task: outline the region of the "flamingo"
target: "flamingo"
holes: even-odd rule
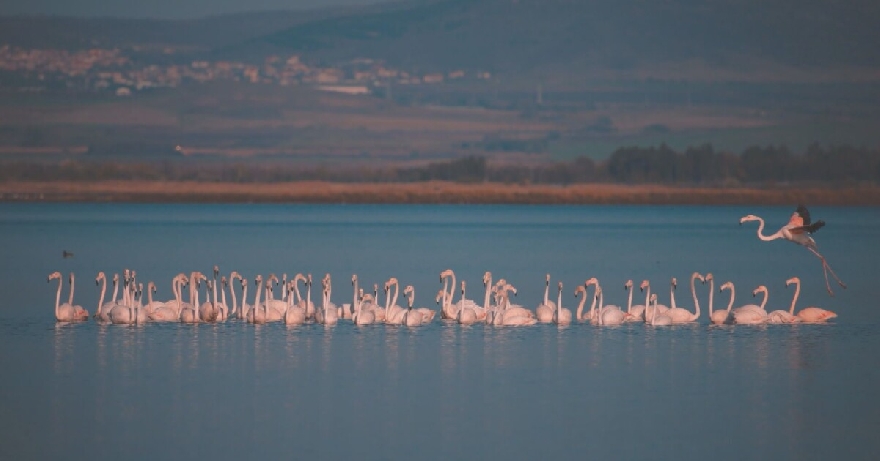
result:
[[[553,323],[560,325],[567,325],[571,323],[572,319],[572,314],[571,310],[562,307],[562,295],[563,283],[558,281],[558,296],[556,310],[553,317]]]
[[[207,279],[201,272],[192,272],[189,279],[189,303],[183,305],[180,314],[180,321],[183,323],[200,323],[198,296],[198,288],[199,282]]]
[[[761,305],[750,304],[734,309],[733,312],[734,322],[738,324],[762,324],[767,322],[767,311],[764,309],[767,301],[768,294],[766,286],[761,285],[753,291],[753,297],[757,295],[757,293],[762,292],[764,293],[764,298]],[[733,296],[733,286],[731,286],[731,291]]]
[[[63,283],[61,278],[62,276],[60,272],[56,271],[49,275],[47,279],[47,283],[54,279],[58,279],[58,287],[56,295],[55,314],[56,320],[60,322],[66,322],[82,320],[82,319],[72,304],[72,291],[71,289],[70,300],[64,304],[60,304],[60,297]]]
[[[695,305],[695,311],[693,314],[687,310],[676,306],[674,295],[674,290],[677,285],[677,281],[674,277],[672,280],[673,291],[671,294],[671,304],[672,306],[666,314],[672,318],[674,323],[685,323],[696,322],[700,316],[700,309],[695,289],[695,280],[700,279],[702,283],[705,283],[705,278],[697,272],[694,272],[691,277],[690,284],[693,298]]]
[[[581,322],[589,320],[591,314],[584,315],[583,312],[588,293],[586,285],[578,285],[575,290],[574,295],[576,299],[580,297],[580,300],[575,315],[576,319]],[[592,307],[591,305],[591,310],[595,308],[595,296],[594,301]],[[584,295],[581,297],[580,295]]]
[[[322,281],[322,308],[316,311],[316,321],[325,325],[335,325],[338,321],[337,309],[329,303],[330,293],[330,284],[329,273]]]
[[[106,291],[106,276],[104,272],[99,272],[96,278],[96,285],[102,282],[100,299],[94,315],[97,320],[104,322],[110,322],[109,313],[117,304],[116,301],[118,290],[118,284],[119,278],[118,274],[114,274],[113,281],[114,288],[112,300],[104,304],[104,300]]]
[[[359,298],[352,319],[355,325],[367,325],[375,323],[377,321],[375,313],[372,309],[365,307],[364,305],[368,300],[372,301],[372,295],[363,293],[363,289],[359,289],[358,292]]]
[[[237,296],[234,287],[236,278],[241,279],[241,275],[236,271],[231,271],[229,278],[229,287],[230,295],[232,298],[232,308],[228,315],[231,318],[242,318],[237,304]]]
[[[288,304],[283,300],[284,296],[283,292],[286,287],[282,287],[282,299],[278,300],[274,299],[274,289],[273,287],[278,285],[279,281],[278,277],[274,274],[270,274],[267,279],[268,282],[275,282],[269,286],[269,288],[266,293],[266,303],[268,308],[269,308],[267,321],[280,321],[287,308]]]
[[[628,301],[627,312],[629,315],[626,321],[644,321],[645,305],[632,305],[632,298],[634,293],[633,282],[630,278],[625,284],[625,288],[628,292]],[[646,285],[647,281],[645,279],[640,287],[640,291],[642,291]]]
[[[504,289],[507,287],[502,287],[499,294],[499,300],[498,304],[503,308],[500,312],[496,314],[497,321],[493,322],[497,325],[510,326],[529,326],[537,324],[537,319],[529,315],[524,315],[516,310],[510,311],[510,304],[508,290]]]
[[[720,310],[712,311],[712,291],[710,291],[709,307],[710,313],[710,319],[713,324],[723,324],[732,323],[733,319],[731,312],[732,307],[734,303],[734,295],[735,295],[732,282],[726,282],[719,288],[719,292],[723,292],[724,290],[729,289],[731,294],[727,309],[725,310]],[[706,279],[712,281],[712,273],[706,275]]]
[[[299,290],[298,282],[303,281],[307,288],[308,294],[310,294],[311,278],[311,274],[307,277],[300,273],[297,273],[293,279],[296,289],[295,293],[298,299],[297,306],[303,309],[306,313],[306,319],[314,319],[315,311],[315,307],[308,295],[308,300],[303,299]]]
[[[175,300],[166,302],[155,306],[149,315],[150,321],[161,322],[179,321],[179,311],[178,307],[180,300],[178,290],[178,285],[180,282],[180,277],[174,277],[172,280],[173,293],[175,294]],[[147,289],[155,290],[155,286],[151,281]],[[151,298],[151,303],[153,302]]]
[[[545,280],[545,289],[543,303],[536,308],[535,316],[538,321],[542,323],[551,323],[553,318],[553,313],[555,310],[555,303],[548,300],[549,292],[550,274],[548,273]]]
[[[673,324],[672,318],[664,312],[661,312],[661,310],[657,304],[657,297],[656,293],[651,295],[650,299],[652,306],[651,313],[651,317],[650,324],[653,326],[668,326]]]
[[[294,297],[292,294],[288,294],[288,306],[284,315],[283,321],[288,325],[299,325],[305,323],[306,317],[305,309],[294,304]],[[295,280],[291,280],[286,291],[292,291],[297,282]]]
[[[764,219],[754,215],[748,215],[740,218],[740,226],[745,222],[758,221],[757,236],[763,241],[770,241],[782,238],[803,246],[820,259],[822,265],[828,294],[834,296],[828,278],[829,271],[842,288],[848,288],[838,277],[827,262],[826,258],[818,252],[816,241],[810,236],[825,225],[824,220],[819,220],[814,223],[811,222],[810,213],[804,205],[799,205],[787,224],[771,235],[763,235]]]
[[[459,324],[468,325],[478,322],[477,314],[474,309],[470,307],[464,302],[465,298],[466,285],[466,281],[461,282],[461,302],[457,311],[456,320]]]
[[[443,290],[445,295],[447,289],[451,290],[448,297],[444,296],[444,303],[441,307],[441,319],[457,319],[457,306],[454,306],[451,301],[452,297],[452,290],[454,290],[456,286],[456,280],[454,272],[450,269],[440,272],[440,280],[443,284]],[[450,278],[451,280],[451,288],[449,288],[450,284]]]
[[[385,323],[390,324],[399,325],[402,323],[405,310],[400,306],[396,304],[399,292],[399,282],[394,276],[385,282],[384,289],[386,295],[385,318]],[[391,296],[391,291],[390,291],[392,284],[395,288],[393,299]]]
[[[508,283],[504,283],[498,290],[499,295],[506,296],[506,302],[502,303],[504,316],[534,318],[535,314],[531,310],[527,309],[520,305],[514,305],[510,303],[509,296],[507,296],[507,292],[513,292],[515,297],[517,294],[517,289],[512,285]]]
[[[404,290],[404,294],[407,299],[408,307],[403,316],[402,324],[409,327],[420,326],[427,322],[421,312],[417,309],[413,309],[414,299],[414,287],[411,285],[407,285]]]
[[[670,308],[656,302],[652,302],[647,304],[644,311],[644,315],[646,323],[650,322],[650,318],[654,317],[652,312],[655,307],[660,309],[659,314],[665,314]],[[646,303],[650,298],[651,293],[650,288],[650,283],[646,280],[642,282],[642,285],[646,291]],[[670,291],[671,293],[673,288],[671,288]]]
[[[75,284],[75,276],[72,271],[69,275],[70,290],[68,303],[73,306],[75,316],[76,320],[83,321],[88,320],[89,316],[88,311],[80,305],[74,305],[73,303]]]
[[[828,310],[816,307],[808,307],[801,310],[796,314],[799,319],[804,322],[815,323],[822,323],[837,317],[837,314]],[[795,305],[799,295],[800,289],[800,279],[797,277],[792,277],[786,281],[786,287],[792,284],[796,284],[796,289],[791,304],[789,313],[793,314]]]
[[[625,322],[628,314],[624,312],[617,306],[607,306],[603,307],[603,291],[600,285],[596,284],[596,294],[599,298],[599,307],[597,317],[597,325],[619,325]]]

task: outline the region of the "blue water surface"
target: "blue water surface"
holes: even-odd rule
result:
[[[880,450],[880,401],[875,397],[880,371],[876,278],[880,249],[876,242],[880,216],[876,208],[811,208],[812,215],[829,223],[815,235],[821,251],[850,288],[827,295],[819,261],[804,249],[785,241],[760,242],[754,222],[739,226],[739,216],[754,213],[768,219],[768,234],[789,220],[789,207],[477,206],[4,204],[0,206],[0,431],[0,459],[664,459],[873,459]],[[704,315],[697,324],[658,328],[636,324],[614,327],[539,325],[525,328],[467,327],[437,321],[420,329],[389,326],[250,325],[236,320],[214,325],[152,324],[141,326],[54,323],[55,282],[45,282],[50,272],[76,273],[75,301],[93,313],[99,297],[95,273],[136,269],[140,280],[157,282],[157,299],[169,300],[171,279],[177,272],[209,271],[216,264],[226,276],[233,269],[252,280],[255,275],[309,273],[316,279],[332,274],[334,303],[350,302],[352,273],[369,287],[393,276],[416,289],[416,305],[434,308],[441,270],[451,268],[468,284],[467,298],[482,300],[482,274],[488,270],[518,287],[517,303],[534,309],[543,298],[545,273],[563,284],[563,306],[575,309],[574,287],[595,276],[602,282],[606,303],[626,304],[624,281],[648,279],[667,305],[671,277],[678,277],[677,302],[693,307],[688,281],[692,271],[715,274],[715,306],[725,307],[729,296],[716,291],[728,279],[736,284],[737,304],[752,303],[751,290],[761,283],[769,288],[768,310],[788,308],[794,291],[784,280],[798,275],[803,283],[797,309],[816,304],[840,315],[829,325],[709,326],[705,315],[709,286],[696,286]]]

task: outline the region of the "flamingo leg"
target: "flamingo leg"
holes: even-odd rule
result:
[[[823,267],[823,272],[826,282],[826,288],[830,295],[834,296],[833,292],[831,289],[830,284],[828,278],[828,273],[830,272],[834,278],[841,287],[845,289],[847,288],[846,284],[842,282],[827,262],[824,256],[823,256],[815,249],[811,247],[807,246],[806,248],[819,258],[821,260]]]

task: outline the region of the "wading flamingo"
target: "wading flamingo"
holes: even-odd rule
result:
[[[801,321],[811,323],[821,323],[837,317],[837,314],[828,310],[816,307],[808,307],[803,309],[796,314]],[[786,286],[793,284],[797,286],[792,301],[789,313],[794,313],[795,304],[798,298],[800,290],[800,280],[797,276],[786,280]]]

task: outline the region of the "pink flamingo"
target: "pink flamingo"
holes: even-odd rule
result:
[[[828,293],[833,297],[833,293],[828,280],[829,271],[842,288],[846,289],[846,285],[839,279],[825,259],[825,257],[818,252],[816,241],[809,235],[824,227],[825,223],[821,219],[812,224],[809,212],[804,205],[800,205],[792,215],[788,223],[775,233],[770,235],[766,235],[762,234],[765,224],[763,219],[754,215],[749,215],[745,216],[740,219],[740,224],[752,221],[759,221],[759,226],[757,232],[758,237],[763,241],[770,241],[782,238],[803,246],[819,258],[822,263]]]

